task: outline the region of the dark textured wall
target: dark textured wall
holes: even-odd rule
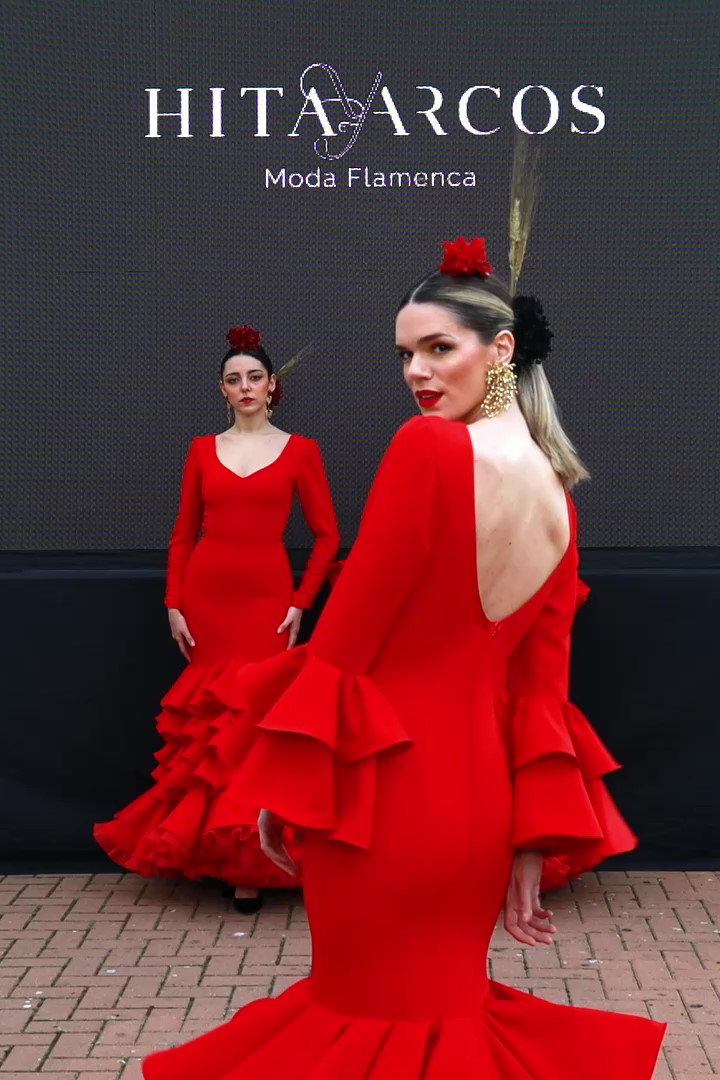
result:
[[[505,270],[508,176],[513,143],[512,97],[523,85],[544,83],[559,96],[560,122],[541,140],[544,190],[522,284],[542,296],[556,336],[548,370],[566,421],[595,477],[579,495],[583,543],[599,546],[707,545],[720,543],[717,454],[717,169],[711,81],[717,66],[719,7],[714,3],[480,2],[309,0],[305,3],[162,0],[19,0],[5,5],[3,169],[7,221],[3,236],[0,545],[7,550],[164,547],[175,508],[182,459],[190,437],[223,426],[216,368],[228,325],[248,321],[262,328],[269,352],[279,364],[302,345],[313,344],[315,356],[289,378],[278,424],[318,438],[325,453],[346,544],[352,541],[372,473],[395,427],[414,411],[393,350],[393,307],[407,286],[438,262],[440,240],[482,232],[499,270]],[[300,74],[309,64],[333,64],[350,96],[363,99],[380,70],[410,134],[396,136],[387,116],[371,116],[352,150],[336,162],[321,163],[313,148],[319,125],[307,117],[289,138],[301,107]],[[348,167],[376,170],[474,170],[476,188],[348,189]],[[177,109],[177,87],[191,87],[191,139],[178,139],[178,120],[160,120],[161,139],[147,139],[147,87],[162,87],[161,108]],[[570,109],[571,91],[580,83],[603,85],[606,129],[597,135],[572,134],[569,124],[594,125]],[[337,189],[265,188],[265,168],[305,172],[320,166],[336,173]],[[500,86],[501,100],[476,94],[469,111],[475,124],[501,127],[495,135],[472,136],[458,123],[457,98],[474,83]],[[269,138],[256,138],[252,95],[240,96],[241,86],[283,86],[285,96],[270,95]],[[417,110],[429,105],[428,83],[446,95],[438,117],[448,134],[437,136]],[[212,87],[224,87],[224,138],[209,138]],[[307,542],[303,525],[294,519],[287,539],[293,547]],[[540,98],[530,96],[527,117],[540,124]],[[322,97],[333,93],[329,76],[313,80]]]

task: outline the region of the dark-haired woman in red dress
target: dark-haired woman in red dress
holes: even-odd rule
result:
[[[296,884],[261,853],[256,829],[225,827],[225,772],[208,745],[231,718],[204,690],[228,668],[290,649],[296,642],[302,611],[313,603],[338,547],[338,532],[332,499],[318,445],[313,440],[281,431],[269,422],[273,404],[277,402],[278,384],[257,331],[239,326],[227,334],[231,346],[221,362],[221,389],[234,424],[223,434],[197,437],[191,444],[184,471],[180,507],[169,547],[166,597],[171,633],[189,664],[164,699],[157,726],[166,743],[159,753],[154,786],[94,833],[99,843],[116,862],[144,876],[216,877],[236,887],[236,907],[247,912],[258,908],[258,888]],[[282,537],[296,492],[316,540],[299,588],[295,591]]]
[[[313,945],[312,975],[275,998],[250,1003],[227,1024],[184,1046],[154,1055],[143,1064],[146,1080],[575,1080],[650,1080],[665,1026],[643,1018],[553,1004],[493,982],[487,975],[487,949],[501,908],[507,930],[523,946],[551,945],[555,928],[538,895],[543,856],[572,854],[577,868],[587,868],[636,842],[605,788],[602,775],[618,767],[582,714],[568,702],[569,649],[578,589],[575,509],[568,490],[585,472],[559,422],[543,369],[549,333],[537,301],[513,296],[492,274],[477,240],[469,253],[462,247],[404,297],[396,322],[397,346],[406,381],[422,412],[397,432],[375,478],[358,537],[308,646],[225,675],[212,688],[237,718],[221,751],[235,770],[228,793],[240,821],[253,819],[243,807],[259,806],[263,847],[280,866],[294,870],[282,837],[282,822],[304,826],[303,873]]]

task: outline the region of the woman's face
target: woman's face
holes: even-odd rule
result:
[[[423,414],[440,416],[469,423],[480,418],[482,403],[487,393],[487,372],[490,365],[510,361],[515,341],[509,331],[501,331],[490,345],[485,345],[475,331],[462,325],[451,312],[442,306],[429,303],[410,303],[400,310],[396,322],[396,347],[403,364],[404,378]]]
[[[240,354],[228,359],[224,367],[221,389],[228,402],[238,415],[253,415],[266,408],[267,399],[275,385],[275,376],[269,376],[263,364],[254,357]]]

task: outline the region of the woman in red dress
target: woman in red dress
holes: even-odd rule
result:
[[[95,838],[116,862],[144,876],[214,877],[236,886],[236,906],[243,911],[257,910],[259,887],[296,885],[260,852],[257,830],[224,828],[222,791],[226,778],[220,763],[207,759],[206,745],[228,719],[202,700],[205,687],[239,662],[259,660],[294,646],[303,610],[312,604],[338,548],[338,532],[332,499],[317,442],[284,432],[270,424],[271,407],[279,388],[257,331],[239,326],[228,333],[230,347],[221,364],[221,388],[234,423],[224,434],[197,437],[191,444],[184,471],[180,507],[169,545],[166,598],[172,635],[189,664],[163,701],[157,727],[165,740],[154,775],[155,785],[107,823],[95,827]],[[316,540],[299,588],[295,590],[282,538],[296,491]]]
[[[538,895],[543,854],[573,855],[576,868],[587,867],[635,843],[602,782],[616,763],[568,696],[570,634],[578,594],[576,516],[568,488],[585,473],[558,420],[540,361],[547,351],[549,333],[537,301],[513,297],[490,272],[476,240],[470,274],[451,258],[407,295],[397,318],[397,343],[407,383],[423,412],[398,431],[376,475],[358,537],[308,646],[224,675],[208,690],[236,716],[215,750],[235,770],[227,795],[238,822],[252,820],[251,806],[259,806],[264,848],[281,866],[294,869],[280,832],[283,821],[302,826],[305,894],[313,942],[313,974],[277,997],[251,1003],[225,1025],[188,1044],[150,1057],[144,1064],[145,1080],[566,1080],[650,1080],[665,1026],[641,1018],[552,1004],[487,979],[488,944],[501,908],[507,930],[523,946],[551,945],[555,928]]]

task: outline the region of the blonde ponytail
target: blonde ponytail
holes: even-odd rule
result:
[[[518,401],[532,438],[546,455],[556,473],[561,477],[566,488],[570,490],[579,482],[589,478],[589,474],[579,457],[575,448],[562,426],[557,405],[549,382],[541,365],[533,364],[520,372],[518,380]]]

